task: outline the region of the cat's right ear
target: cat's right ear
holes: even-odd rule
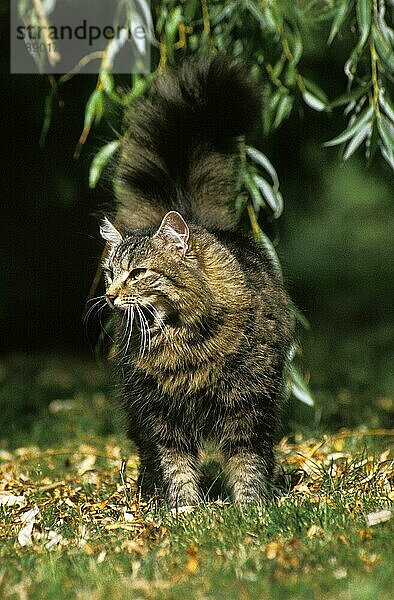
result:
[[[121,234],[109,220],[105,217],[102,222],[100,228],[100,233],[103,239],[111,243],[117,243],[122,242],[123,238]]]

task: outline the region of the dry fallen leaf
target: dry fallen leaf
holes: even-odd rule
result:
[[[24,496],[17,495],[11,494],[7,494],[9,495],[0,495],[0,505],[4,506],[8,506],[8,507],[17,505],[18,506],[25,506],[26,502],[26,500]]]
[[[357,532],[358,537],[363,541],[367,540],[372,538],[372,530],[368,529],[362,529]]]
[[[312,524],[307,531],[307,537],[309,537],[310,538],[315,536],[324,534],[324,530],[319,526],[315,524]]]
[[[51,414],[57,414],[64,411],[68,411],[73,409],[75,404],[75,402],[71,399],[55,399],[49,404],[48,409]]]
[[[34,506],[34,507],[23,513],[22,514],[20,518],[21,522],[26,524],[27,523],[32,521],[35,522],[40,515],[40,511],[37,505]]]
[[[21,546],[27,546],[33,544],[32,538],[32,534],[33,528],[37,520],[41,516],[38,506],[34,506],[33,508],[27,511],[21,515],[21,523],[23,523],[23,526],[20,530],[17,537],[18,541]]]
[[[128,553],[131,554],[135,553],[139,555],[145,555],[147,551],[147,549],[141,541],[140,539],[139,541],[128,539],[126,539],[122,541],[122,549]]]
[[[368,554],[363,550],[361,550],[359,554],[360,558],[362,561],[369,569],[374,567],[377,563],[379,563],[381,559],[380,555],[376,554],[377,553]]]
[[[22,547],[27,546],[29,546],[33,544],[32,539],[32,533],[34,525],[34,522],[30,522],[28,523],[22,527],[18,534],[17,538],[19,543]]]
[[[126,511],[128,510],[126,508],[123,512],[124,519],[126,522],[130,522],[134,520],[134,515],[130,512]]]
[[[188,556],[186,566],[186,570],[189,575],[193,575],[196,571],[198,567],[197,549],[195,545],[193,544],[188,547],[187,552]]]
[[[265,554],[267,558],[267,559],[272,560],[276,558],[280,549],[280,544],[277,542],[271,542],[266,545],[265,550]]]
[[[392,510],[381,510],[367,514],[366,519],[367,523],[369,526],[373,526],[387,521],[391,518],[392,514]]]
[[[170,509],[170,513],[173,515],[184,514],[186,515],[191,513],[195,511],[197,507],[190,505],[187,505],[183,506],[177,507]]]
[[[339,568],[335,570],[333,574],[336,579],[343,579],[347,577],[347,572],[346,568],[342,567],[339,567]]]
[[[94,465],[95,465],[96,461],[96,456],[91,454],[90,454],[77,464],[77,473],[79,476],[84,474],[87,471],[91,470]]]
[[[51,530],[48,534],[48,540],[45,545],[45,548],[48,550],[54,549],[57,545],[58,546],[63,539],[63,536],[55,531]]]
[[[9,452],[5,450],[0,450],[0,460],[5,461],[10,461],[13,459],[13,455]]]

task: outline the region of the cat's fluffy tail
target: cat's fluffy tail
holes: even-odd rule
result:
[[[178,210],[183,216],[208,228],[228,229],[234,227],[234,206],[238,185],[240,157],[239,138],[253,128],[260,113],[260,94],[254,85],[239,66],[220,57],[186,63],[177,71],[166,71],[157,78],[148,98],[142,99],[135,103],[128,117],[118,172],[118,221],[131,229],[157,225],[168,210]]]

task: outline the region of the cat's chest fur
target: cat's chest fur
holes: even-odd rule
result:
[[[157,386],[163,392],[174,398],[189,396],[195,394],[204,394],[209,390],[215,390],[219,388],[226,377],[226,361],[229,355],[236,353],[242,341],[243,335],[242,318],[229,323],[223,322],[222,318],[218,316],[216,320],[211,320],[209,327],[197,332],[191,332],[187,330],[167,328],[166,336],[160,335],[152,339],[150,353],[145,356],[136,355],[132,360],[132,367],[156,381]]]

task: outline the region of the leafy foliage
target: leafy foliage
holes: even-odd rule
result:
[[[346,106],[345,113],[350,115],[348,128],[340,135],[325,144],[328,145],[338,145],[346,142],[343,153],[344,160],[350,157],[364,141],[367,160],[372,160],[378,147],[388,164],[394,169],[394,116],[393,105],[389,98],[388,90],[394,75],[394,31],[387,22],[387,3],[382,0],[358,0],[349,2],[342,0],[338,5],[338,11],[332,25],[329,41],[333,40],[350,13],[355,11],[358,34],[358,39],[344,68],[348,79],[348,92],[330,103],[332,107]],[[393,6],[391,2],[391,16],[393,16]]]
[[[146,0],[128,1],[129,6],[127,27],[131,27],[136,19],[144,24],[154,51],[153,68],[160,68],[166,64],[177,64],[186,57],[221,52],[235,57],[248,64],[256,77],[264,76],[263,94],[265,99],[262,117],[262,130],[267,137],[289,117],[300,100],[315,111],[333,111],[343,106],[349,118],[349,126],[344,133],[331,140],[327,145],[346,144],[343,154],[344,159],[349,158],[364,141],[367,159],[371,160],[379,147],[383,157],[393,167],[394,125],[394,109],[390,97],[394,72],[394,31],[392,27],[394,7],[390,0],[278,0],[274,2],[219,0],[194,0],[181,4],[177,0],[153,1],[150,5]],[[103,55],[96,88],[87,102],[84,127],[79,143],[83,145],[93,124],[99,121],[106,110],[107,101],[126,108],[144,91],[152,75],[132,75],[131,86],[119,88],[111,70],[115,56],[128,40],[110,40]],[[344,60],[344,68],[348,81],[347,91],[330,101],[327,93],[314,81],[305,76],[303,62],[305,48],[317,43],[322,35],[327,35],[327,45],[333,45],[339,38],[346,39],[353,47],[348,58]],[[72,72],[52,81],[53,88],[51,96],[72,77],[84,69],[82,60]],[[44,134],[49,127],[49,107],[47,107]],[[26,1],[20,2],[20,12],[26,12]]]

